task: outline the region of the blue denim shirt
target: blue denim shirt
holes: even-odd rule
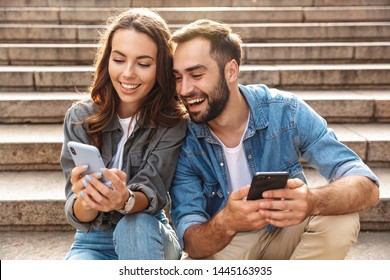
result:
[[[243,144],[249,169],[252,176],[258,171],[288,171],[291,178],[299,178],[306,182],[304,171],[302,164],[303,160],[315,169],[329,181],[337,179],[347,175],[362,175],[368,177],[379,185],[379,180],[354,152],[338,141],[333,131],[327,127],[326,121],[304,102],[291,93],[275,90],[271,90],[264,85],[251,85],[245,86],[239,85],[240,91],[244,96],[250,108],[250,115],[248,127],[243,139]],[[229,195],[228,188],[229,177],[226,162],[221,144],[212,134],[207,124],[196,124],[190,121],[185,142],[182,147],[170,192],[172,199],[172,206],[171,215],[173,224],[177,231],[182,245],[184,232],[192,225],[206,222],[221,209],[225,206]]]

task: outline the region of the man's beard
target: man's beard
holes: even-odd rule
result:
[[[230,96],[230,92],[226,80],[223,75],[221,75],[219,81],[213,89],[209,94],[202,92],[200,93],[204,96],[207,96],[208,103],[208,107],[206,109],[203,113],[199,111],[195,112],[188,110],[190,113],[190,117],[193,122],[199,124],[208,122],[218,117],[222,113],[225,108]]]

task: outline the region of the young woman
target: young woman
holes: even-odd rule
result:
[[[73,245],[65,259],[180,259],[181,252],[176,234],[170,226],[163,209],[170,203],[168,192],[175,169],[179,151],[186,132],[186,113],[175,95],[175,83],[172,68],[172,47],[169,41],[171,35],[166,23],[160,16],[148,9],[131,9],[109,20],[108,27],[101,36],[99,49],[96,56],[96,72],[90,88],[90,98],[74,104],[67,113],[64,122],[64,141],[61,157],[61,165],[66,178],[66,200],[65,211],[69,223],[77,229]],[[67,147],[69,140],[96,146],[100,151],[106,168],[90,175],[84,175],[88,169],[86,165],[75,166]],[[103,183],[98,179],[104,176],[109,182]]]

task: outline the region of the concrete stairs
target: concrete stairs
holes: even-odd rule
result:
[[[371,248],[381,248],[390,252],[390,136],[390,0],[279,0],[222,0],[218,1],[196,0],[185,1],[165,0],[108,0],[104,1],[88,0],[0,0],[0,241],[0,259],[61,259],[71,243],[73,230],[66,222],[63,211],[64,199],[64,179],[58,162],[63,138],[62,123],[65,112],[73,102],[87,96],[84,92],[91,81],[92,65],[98,32],[107,16],[127,7],[154,7],[167,21],[172,30],[199,18],[215,19],[229,23],[234,31],[239,32],[244,41],[241,83],[264,83],[272,87],[292,91],[302,98],[327,120],[341,141],[352,148],[374,170],[381,180],[381,202],[376,206],[361,213],[362,232],[358,243],[349,254],[348,259],[389,259],[390,255]],[[307,172],[310,185],[323,184],[324,180],[309,168]],[[48,253],[35,252],[33,247],[48,243],[52,250]]]

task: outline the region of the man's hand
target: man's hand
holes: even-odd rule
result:
[[[263,215],[259,211],[260,209],[258,201],[250,200],[246,200],[249,190],[249,185],[242,188],[232,192],[229,198],[225,207],[220,212],[217,216],[220,220],[219,222],[225,225],[228,230],[228,234],[235,234],[238,232],[242,232],[256,230],[263,228],[267,223]]]
[[[257,230],[263,228],[267,223],[259,211],[260,210],[259,201],[250,200],[246,200],[249,190],[249,185],[233,192],[232,192],[227,202],[226,206],[207,222],[190,226],[185,232],[184,235],[185,250],[191,258],[203,258],[214,254],[220,251],[230,243],[236,233],[241,232]]]
[[[287,227],[298,224],[308,217],[310,212],[311,207],[309,201],[310,192],[308,187],[304,182],[296,178],[287,180],[287,188],[267,191],[263,195],[264,199],[258,201],[260,210],[259,213],[264,217],[266,222],[275,226],[282,227]]]

